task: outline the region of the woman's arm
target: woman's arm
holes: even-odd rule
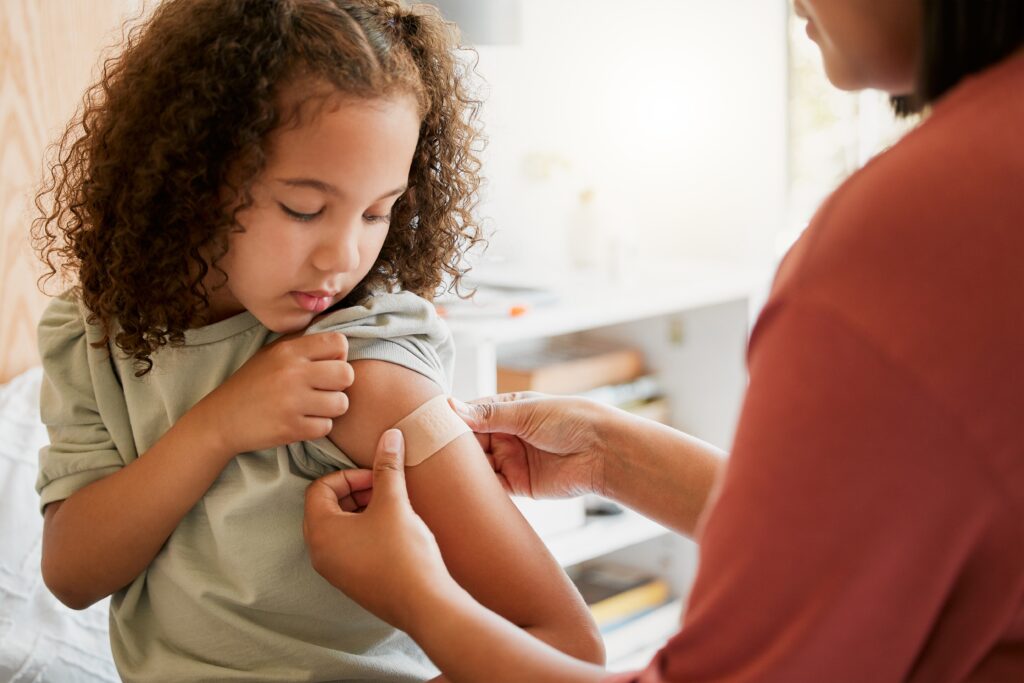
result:
[[[453,401],[453,406],[474,431],[503,483],[512,493],[533,497],[567,497],[593,492],[616,500],[678,532],[692,536],[712,497],[712,491],[725,468],[725,454],[715,447],[672,428],[586,399],[529,393],[500,395],[465,404]]]
[[[499,485],[473,436],[465,433],[421,464],[406,470],[410,502],[434,533],[446,564],[454,579],[484,606],[564,652],[588,661],[603,663],[603,646],[592,618],[571,582]],[[354,361],[355,380],[348,392],[351,401],[349,411],[336,421],[330,438],[361,466],[371,466],[379,435],[432,397],[441,393],[436,384],[415,372],[383,361]]]
[[[263,348],[223,384],[189,410],[143,455],[111,475],[87,485],[63,501],[48,504],[44,512],[42,571],[44,581],[53,594],[71,608],[82,609],[126,586],[150,564],[183,517],[205,493],[235,454],[323,436],[331,429],[331,419],[344,412],[348,403],[343,391],[351,382],[352,368],[344,361],[348,344],[340,333],[324,333],[282,342]]]
[[[603,494],[682,534],[694,537],[714,497],[713,493],[725,470],[726,453],[709,444],[678,430],[656,422],[614,409],[616,416],[601,432],[607,435],[608,450],[605,460]]]

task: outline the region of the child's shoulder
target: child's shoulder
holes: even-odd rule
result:
[[[407,368],[425,376],[447,390],[450,385],[453,371],[455,350],[451,332],[430,301],[411,292],[400,291],[375,293],[355,305],[328,312],[307,329],[307,334],[322,332],[340,332],[347,337],[349,345],[348,361],[380,360]]]
[[[92,401],[89,397],[96,392],[97,370],[103,365],[95,363],[98,357],[107,353],[107,347],[103,343],[105,336],[101,326],[90,322],[89,311],[73,292],[66,292],[51,299],[40,318],[37,331],[38,349],[46,380],[43,386],[45,396],[52,397],[46,402],[51,409],[50,418],[57,419],[53,411],[68,410],[80,400]],[[61,400],[55,399],[51,391],[57,392]]]
[[[326,313],[307,328],[307,333],[330,331],[340,331],[350,336],[362,338],[391,338],[411,336],[425,336],[439,341],[449,338],[450,332],[431,302],[411,292],[402,290],[395,292],[385,292],[373,293],[355,305],[340,308]]]
[[[52,298],[44,310],[37,327],[39,351],[44,361],[77,342],[86,338],[90,327],[86,312],[77,296],[71,290]]]

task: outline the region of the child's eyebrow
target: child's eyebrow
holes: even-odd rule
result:
[[[340,189],[335,186],[320,180],[312,178],[278,178],[277,181],[290,187],[308,187],[324,193],[340,197],[344,194]],[[403,185],[377,198],[377,201],[404,193],[409,186]]]

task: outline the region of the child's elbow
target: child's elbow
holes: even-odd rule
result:
[[[41,572],[44,585],[56,599],[69,608],[76,610],[84,610],[97,602],[101,598],[83,594],[74,583],[66,577],[66,572],[61,571],[61,567],[58,560],[50,553],[44,553],[41,565]]]
[[[600,666],[604,666],[606,662],[606,653],[604,641],[596,625],[589,619],[589,624],[581,635],[579,647],[581,651],[576,655],[578,659],[596,664]]]
[[[589,610],[584,609],[578,617],[563,624],[560,629],[564,635],[561,639],[563,644],[561,648],[565,653],[579,660],[604,666],[606,658],[605,644],[597,626],[590,614]]]

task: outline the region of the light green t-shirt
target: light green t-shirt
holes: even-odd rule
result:
[[[420,649],[406,636],[359,607],[312,570],[303,541],[301,527],[305,489],[311,480],[334,469],[353,467],[353,462],[326,438],[236,456],[202,498],[186,515],[146,570],[111,599],[110,634],[115,663],[125,681],[422,681],[438,673]],[[138,379],[131,360],[108,344],[98,349],[89,344],[103,338],[100,330],[86,322],[86,311],[66,295],[52,300],[39,325],[39,343],[45,372],[41,400],[42,418],[49,431],[50,445],[41,450],[38,486],[42,505],[64,499],[86,485],[111,474],[146,452],[187,410],[224,381],[264,345],[277,337],[248,312],[186,333],[184,346],[163,348],[153,355],[154,368]],[[408,292],[375,295],[362,305],[331,312],[308,331],[338,330],[349,337],[349,360],[374,359],[389,361],[421,373],[448,392],[454,356],[451,334],[428,302]]]

